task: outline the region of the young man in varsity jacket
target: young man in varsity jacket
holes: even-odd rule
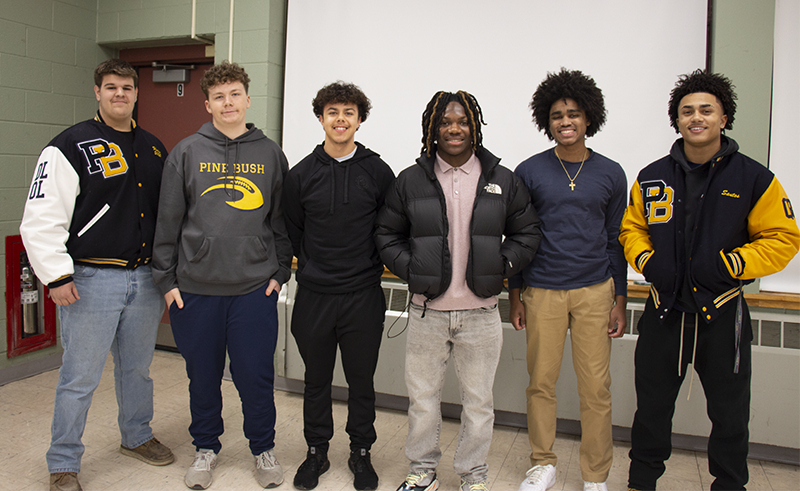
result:
[[[292,314],[291,329],[305,364],[303,417],[305,438],[309,448],[306,460],[300,465],[293,481],[297,489],[314,489],[321,475],[329,469],[328,450],[333,433],[331,390],[337,347],[341,350],[341,359],[348,386],[348,415],[346,431],[350,437],[350,455],[348,466],[354,474],[354,487],[358,490],[375,490],[378,485],[378,477],[372,466],[369,451],[375,440],[375,395],[373,381],[383,329],[386,304],[380,281],[384,269],[373,239],[376,216],[395,175],[378,154],[355,141],[355,133],[370,114],[371,103],[364,93],[354,84],[335,82],[320,89],[312,102],[314,114],[319,120],[325,133],[325,140],[288,172],[284,189],[283,200],[287,227],[298,264],[296,276],[298,287]]]
[[[126,62],[114,59],[99,64],[94,73],[98,112],[94,118],[75,125],[55,137],[41,153],[34,174],[20,229],[27,254],[38,278],[49,287],[51,299],[58,305],[63,354],[54,404],[51,445],[47,453],[51,490],[81,490],[77,477],[84,448],[81,440],[92,395],[100,379],[110,349],[113,355],[122,453],[155,465],[166,465],[175,460],[170,450],[155,439],[149,424],[153,416],[153,386],[149,373],[163,301],[152,280],[150,265],[162,170],[167,153],[160,140],[137,126],[132,116],[138,93],[138,73]]]
[[[261,487],[275,487],[283,482],[283,471],[273,452],[276,415],[274,400],[274,356],[278,331],[277,302],[280,286],[290,278],[291,247],[282,216],[281,189],[288,165],[281,148],[245,119],[251,101],[247,92],[250,78],[241,66],[226,61],[206,71],[200,83],[212,121],[176,145],[165,164],[153,256],[154,280],[166,299],[175,343],[187,363],[192,421],[189,428],[197,454],[185,476],[185,484],[194,490],[210,487],[223,432],[221,383],[227,354],[230,358],[230,372],[240,396],[244,418],[243,428],[255,461],[256,479]]]
[[[732,81],[721,75],[699,70],[680,77],[672,91],[668,109],[671,126],[683,136],[674,143],[669,155],[643,168],[631,190],[629,204],[623,219],[620,237],[628,262],[651,283],[650,295],[638,327],[639,335],[635,355],[635,384],[638,403],[633,425],[628,487],[637,490],[653,490],[671,452],[671,422],[677,395],[690,362],[699,375],[707,401],[707,413],[713,425],[708,444],[709,471],[715,478],[710,489],[741,490],[749,480],[747,467],[752,333],[748,309],[741,286],[783,269],[797,252],[800,236],[789,199],[775,176],[764,166],[740,153],[736,142],[722,133],[732,128],[736,107]]]

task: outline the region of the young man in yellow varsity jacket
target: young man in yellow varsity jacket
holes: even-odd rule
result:
[[[724,76],[698,70],[681,77],[672,91],[668,110],[672,126],[683,136],[674,143],[669,155],[643,168],[633,186],[619,237],[629,263],[651,283],[651,293],[638,326],[639,334],[635,356],[637,408],[633,424],[629,487],[637,490],[654,489],[671,453],[670,433],[675,400],[690,361],[699,374],[708,403],[707,410],[713,426],[708,445],[709,471],[716,478],[710,489],[741,490],[748,481],[747,465],[752,333],[748,309],[741,291],[743,285],[784,268],[799,249],[800,235],[789,199],[777,179],[766,167],[738,152],[738,144],[721,132],[732,127],[736,106],[732,83]]]

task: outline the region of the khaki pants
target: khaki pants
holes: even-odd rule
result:
[[[522,298],[525,305],[527,332],[527,360],[530,384],[527,390],[527,413],[529,437],[532,450],[531,459],[532,465],[556,465],[557,457],[553,451],[556,430],[557,406],[555,387],[559,376],[567,330],[571,329],[572,354],[580,402],[582,436],[580,450],[580,461],[583,481],[605,482],[612,464],[613,445],[612,440],[610,377],[609,368],[611,341],[607,331],[610,311],[614,300],[614,288],[613,279],[598,284],[573,290],[553,290],[529,287],[523,291]]]

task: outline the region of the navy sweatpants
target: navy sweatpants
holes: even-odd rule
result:
[[[319,293],[299,285],[292,314],[291,329],[305,364],[304,415],[304,435],[308,446],[315,446],[327,452],[329,441],[333,435],[331,387],[338,346],[341,351],[342,364],[348,386],[348,416],[346,430],[350,438],[351,451],[362,447],[369,450],[377,438],[374,427],[375,413],[375,395],[373,381],[383,329],[386,305],[382,288],[377,285],[354,292],[338,294]]]
[[[639,335],[635,352],[635,382],[637,405],[631,436],[629,487],[639,490],[652,490],[656,488],[656,481],[665,471],[664,461],[670,458],[672,421],[676,398],[691,360],[697,314],[686,314],[673,309],[662,323],[650,297],[638,325]],[[735,340],[735,305],[731,305],[709,325],[700,319],[697,339],[695,369],[699,375],[707,401],[707,413],[713,425],[708,444],[709,472],[716,478],[711,486],[711,490],[741,490],[748,481],[747,458],[748,454],[752,331],[747,305],[743,302],[743,323],[741,345],[741,360],[738,374],[734,374]],[[678,375],[679,350],[683,350],[681,376]],[[682,316],[684,319],[684,336],[680,338]]]
[[[230,357],[230,371],[241,400],[244,419],[243,430],[254,456],[274,447],[276,412],[274,402],[274,359],[278,330],[277,305],[278,293],[274,292],[270,297],[265,296],[266,284],[248,294],[237,296],[211,296],[182,293],[184,308],[179,310],[174,302],[169,309],[170,320],[176,345],[184,358],[189,379],[190,405],[192,420],[189,429],[196,449],[212,449],[218,454],[221,448],[219,438],[223,432],[221,384],[227,353]]]

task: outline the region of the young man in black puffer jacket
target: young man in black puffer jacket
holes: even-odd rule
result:
[[[488,472],[486,460],[491,440],[494,417],[492,388],[502,346],[503,335],[496,295],[502,291],[504,279],[518,272],[533,259],[541,237],[538,218],[524,184],[509,170],[499,165],[499,159],[483,147],[480,126],[483,122],[480,106],[471,94],[461,91],[456,93],[438,92],[429,103],[423,115],[423,149],[417,163],[400,173],[377,220],[376,241],[383,261],[392,272],[407,282],[413,296],[409,311],[405,374],[409,397],[409,430],[405,450],[410,462],[409,475],[397,491],[433,491],[439,487],[435,471],[441,456],[438,442],[441,423],[440,398],[447,363],[452,354],[460,382],[463,408],[462,421],[454,462],[455,471],[461,476],[461,491],[485,489]]]

